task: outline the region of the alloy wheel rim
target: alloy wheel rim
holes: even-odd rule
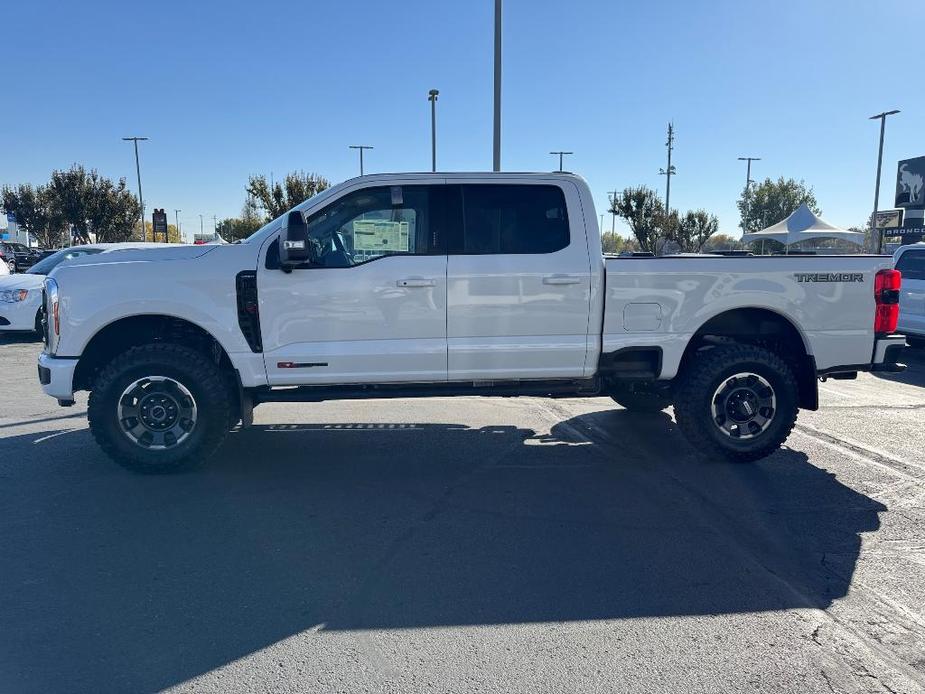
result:
[[[768,429],[776,413],[776,395],[769,381],[762,376],[752,372],[742,372],[724,379],[715,391],[711,403],[711,412],[714,425],[725,435],[736,440],[746,440],[758,436]]]
[[[192,393],[180,382],[165,376],[146,376],[135,381],[125,388],[117,404],[117,418],[122,432],[136,445],[147,450],[162,450],[175,447],[190,436],[197,422],[197,406]]]

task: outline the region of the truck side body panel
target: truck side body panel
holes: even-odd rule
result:
[[[869,364],[874,344],[873,320],[875,305],[873,286],[875,271],[891,266],[889,257],[872,256],[724,257],[607,258],[606,290],[603,347],[604,354],[628,347],[652,346],[662,349],[661,380],[674,378],[690,340],[708,320],[723,313],[742,308],[766,309],[787,319],[802,336],[807,354],[812,355],[819,371],[845,365]]]

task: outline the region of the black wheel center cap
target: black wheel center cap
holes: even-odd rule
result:
[[[725,410],[728,417],[736,422],[743,423],[752,420],[758,412],[759,408],[759,400],[756,394],[749,389],[742,389],[734,390],[727,398]]]
[[[139,411],[142,423],[148,428],[154,430],[163,430],[172,428],[178,419],[179,408],[173,399],[163,394],[157,393],[144,397],[140,404]]]

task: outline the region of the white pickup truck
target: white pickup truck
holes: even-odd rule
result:
[[[55,269],[45,281],[45,347],[38,364],[40,384],[63,405],[72,405],[75,391],[89,390],[88,422],[97,442],[117,462],[139,472],[165,472],[200,464],[214,452],[230,429],[251,424],[254,406],[262,402],[461,395],[608,396],[630,410],[657,411],[672,405],[680,428],[700,452],[737,461],[756,460],[776,450],[791,432],[799,408],[817,408],[817,378],[852,378],[864,370],[899,370],[904,338],[895,334],[900,277],[886,256],[737,257],[699,256],[604,258],[591,194],[583,178],[569,174],[373,174],[344,182],[306,201],[237,244],[128,250],[79,258]]]

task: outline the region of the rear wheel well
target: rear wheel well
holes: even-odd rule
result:
[[[117,356],[134,347],[147,344],[164,343],[183,345],[196,350],[216,363],[223,373],[227,373],[236,393],[237,383],[233,365],[224,349],[210,333],[199,326],[184,319],[163,315],[143,315],[124,318],[109,324],[96,333],[84,349],[76,367],[74,379],[74,390],[89,390],[101,370]]]
[[[784,360],[794,373],[798,386],[800,408],[813,410],[818,409],[818,393],[815,360],[807,351],[801,334],[791,321],[774,311],[757,308],[742,308],[724,312],[708,320],[695,334],[689,342],[681,361],[680,373],[684,372],[686,366],[697,351],[729,342],[754,345],[770,350]]]

